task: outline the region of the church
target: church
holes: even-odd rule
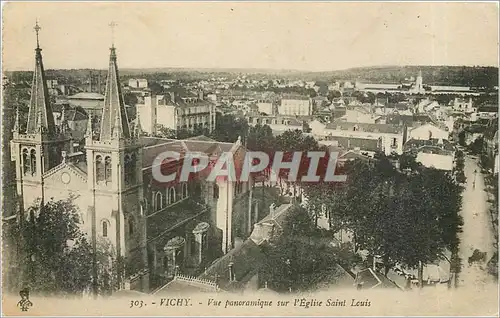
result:
[[[157,156],[166,151],[175,151],[181,154],[194,151],[203,152],[215,161],[224,152],[232,152],[235,158],[244,159],[245,149],[239,138],[235,143],[217,142],[203,136],[182,140],[164,139],[144,136],[141,129],[140,119],[129,120],[125,107],[121,88],[115,45],[111,46],[102,113],[99,123],[95,125],[89,119],[83,148],[76,148],[69,126],[64,118],[56,126],[49,97],[42,59],[42,50],[39,45],[37,25],[37,46],[35,50],[35,64],[26,130],[21,130],[17,111],[11,144],[11,160],[15,162],[16,184],[19,201],[19,213],[39,200],[44,202],[72,197],[81,214],[82,229],[89,237],[95,249],[104,240],[110,242],[115,256],[124,258],[126,264],[123,282],[118,284],[140,291],[148,292],[170,281],[176,274],[199,275],[214,260],[229,252],[235,245],[249,237],[255,224],[266,214],[265,209],[274,198],[263,190],[255,191],[252,179],[245,183],[223,180],[210,182],[202,178],[193,179],[187,182],[175,182],[167,185],[156,183],[151,174]]]

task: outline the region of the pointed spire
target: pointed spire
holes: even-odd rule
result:
[[[34,134],[40,132],[46,133],[50,136],[55,136],[55,126],[52,109],[50,103],[44,70],[41,52],[42,50],[39,46],[39,40],[38,35],[41,28],[39,26],[37,22],[34,28],[37,35],[37,47],[35,50],[35,66],[32,85],[28,119],[26,134]]]
[[[102,141],[108,141],[118,136],[121,138],[130,138],[131,136],[129,123],[122,95],[117,64],[116,50],[113,44],[110,50],[110,56],[108,74],[106,84],[104,105],[102,113],[100,135],[99,139]],[[116,24],[113,23],[109,25],[113,28]]]

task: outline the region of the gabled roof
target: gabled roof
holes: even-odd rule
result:
[[[355,285],[361,285],[363,289],[384,288],[400,288],[396,284],[380,273],[374,271],[370,268],[361,271],[356,274]]]
[[[211,156],[213,154],[218,155],[223,152],[233,152],[241,147],[241,142],[235,149],[236,143],[218,142],[207,137],[198,137],[182,140],[168,139],[148,137],[142,141],[145,146],[143,150],[143,169],[150,168],[157,156],[167,151],[171,151],[181,153],[181,155],[187,152],[201,152]]]
[[[231,290],[238,289],[257,273],[265,257],[260,247],[256,244],[251,239],[247,239],[238,247],[232,250],[214,263],[201,275],[197,278],[215,281],[217,275],[217,281],[220,288],[226,290]],[[236,281],[232,282],[229,279],[229,264],[233,261],[233,268]]]
[[[74,95],[68,97],[68,99],[76,99],[97,100],[104,100],[105,98],[105,96],[101,94],[93,92],[81,92]]]
[[[73,109],[72,110],[68,110],[65,114],[66,118],[66,120],[70,121],[74,121],[87,120],[88,118],[88,116],[77,110]]]

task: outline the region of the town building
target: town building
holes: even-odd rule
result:
[[[476,110],[473,106],[473,102],[471,97],[467,98],[457,97],[456,96],[453,102],[453,110],[456,111],[460,112],[467,113],[467,114],[475,112]]]
[[[259,113],[269,115],[275,115],[275,106],[272,100],[258,100],[256,106],[257,104],[258,111]]]
[[[278,114],[282,115],[295,116],[300,115],[307,116],[312,115],[313,110],[312,107],[312,102],[310,98],[306,96],[296,95],[285,95],[281,97],[281,102],[278,106]]]
[[[303,123],[294,116],[281,116],[283,115],[268,116],[257,114],[253,114],[251,113],[246,116],[246,118],[250,126],[261,125],[268,125],[272,130],[274,135],[278,135],[286,131],[293,130],[303,130]]]
[[[362,151],[376,152],[379,151],[384,152],[387,156],[394,152],[400,155],[403,151],[403,147],[406,137],[406,126],[393,125],[387,124],[376,124],[349,122],[335,121],[335,122],[324,124],[318,122],[310,123],[311,133],[317,140],[334,140],[345,149],[353,149],[358,148]]]
[[[408,139],[426,140],[431,139],[440,139],[449,140],[449,131],[441,128],[433,124],[429,123],[422,125],[408,128]]]
[[[136,108],[140,118],[142,127],[146,133],[155,135],[159,127],[165,127],[177,131],[183,129],[193,132],[197,131],[201,131],[205,129],[211,132],[214,128],[216,124],[216,105],[209,101],[204,100],[202,90],[198,96],[181,96],[176,92],[171,92],[165,95],[149,96],[144,96],[144,104],[136,104]]]

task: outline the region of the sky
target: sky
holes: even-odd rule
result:
[[[34,65],[35,32],[33,28],[37,19],[41,28],[39,37],[46,69],[96,68],[105,69],[108,63],[109,48],[114,37],[120,68],[186,67],[191,68],[256,68],[325,71],[367,66],[392,65],[477,65],[498,66],[498,3],[403,3],[387,2],[383,3],[281,2],[228,3],[218,2],[152,2],[96,3],[16,2],[3,5],[3,70],[31,70]],[[113,36],[109,25],[112,20],[116,22]]]

